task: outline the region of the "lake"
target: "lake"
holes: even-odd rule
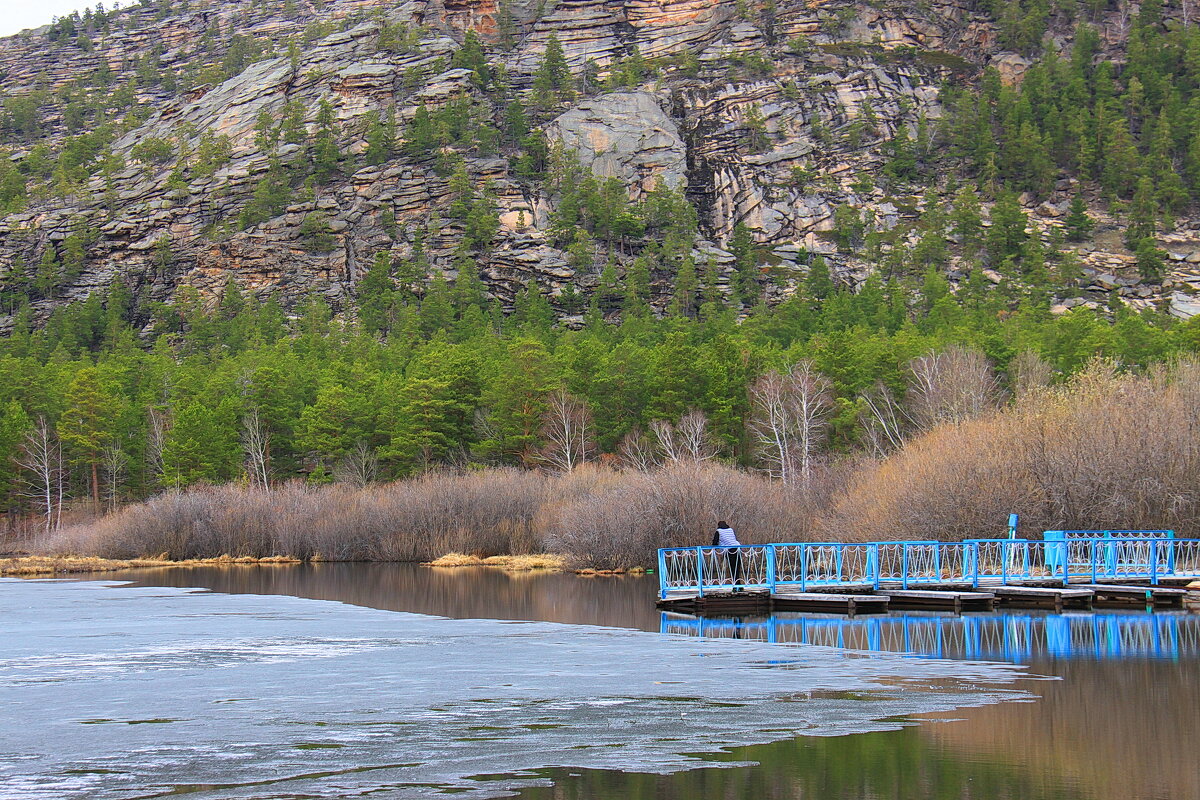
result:
[[[608,578],[387,564],[319,564],[290,567],[146,570],[96,575],[82,581],[1,581],[0,603],[9,633],[0,644],[0,798],[186,796],[201,798],[516,796],[530,798],[869,798],[1150,800],[1199,797],[1200,616],[1177,613],[982,614],[961,616],[912,613],[850,619],[813,615],[698,620],[654,610],[654,576]]]

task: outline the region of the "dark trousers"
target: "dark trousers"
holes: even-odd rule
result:
[[[732,581],[735,586],[741,584],[742,580],[740,550],[730,548],[726,550],[726,557],[728,566],[732,576]]]

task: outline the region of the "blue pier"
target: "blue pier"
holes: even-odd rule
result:
[[[775,602],[791,597],[837,593],[845,597],[887,595],[895,608],[899,601],[915,607],[939,605],[959,610],[988,600],[987,608],[999,593],[1011,604],[1054,597],[1056,587],[1078,600],[1081,592],[1104,587],[1145,586],[1146,591],[1122,592],[1116,589],[1096,595],[1104,600],[1141,599],[1148,605],[1182,605],[1184,591],[1165,587],[1200,579],[1200,539],[1177,539],[1172,531],[1047,531],[1043,539],[975,539],[958,542],[910,541],[852,543],[813,542],[711,547],[666,548],[658,550],[659,606],[717,610],[722,606],[741,611],[769,610]],[[991,592],[1002,587],[1038,587],[1045,592]]]

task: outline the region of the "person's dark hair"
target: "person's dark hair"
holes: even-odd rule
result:
[[[728,528],[729,526],[727,522],[723,520],[722,520],[718,522],[718,528]]]

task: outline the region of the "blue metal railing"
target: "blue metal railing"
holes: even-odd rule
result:
[[[1014,539],[978,539],[959,542],[915,541],[853,543],[819,542],[713,547],[664,548],[658,551],[659,596],[665,599],[672,592],[704,593],[713,591],[794,589],[802,592],[812,588],[879,589],[947,585],[1002,585],[1038,581],[1088,580],[1094,582],[1137,579],[1156,584],[1163,578],[1200,578],[1200,540],[1189,539],[1104,536],[1036,540]]]

